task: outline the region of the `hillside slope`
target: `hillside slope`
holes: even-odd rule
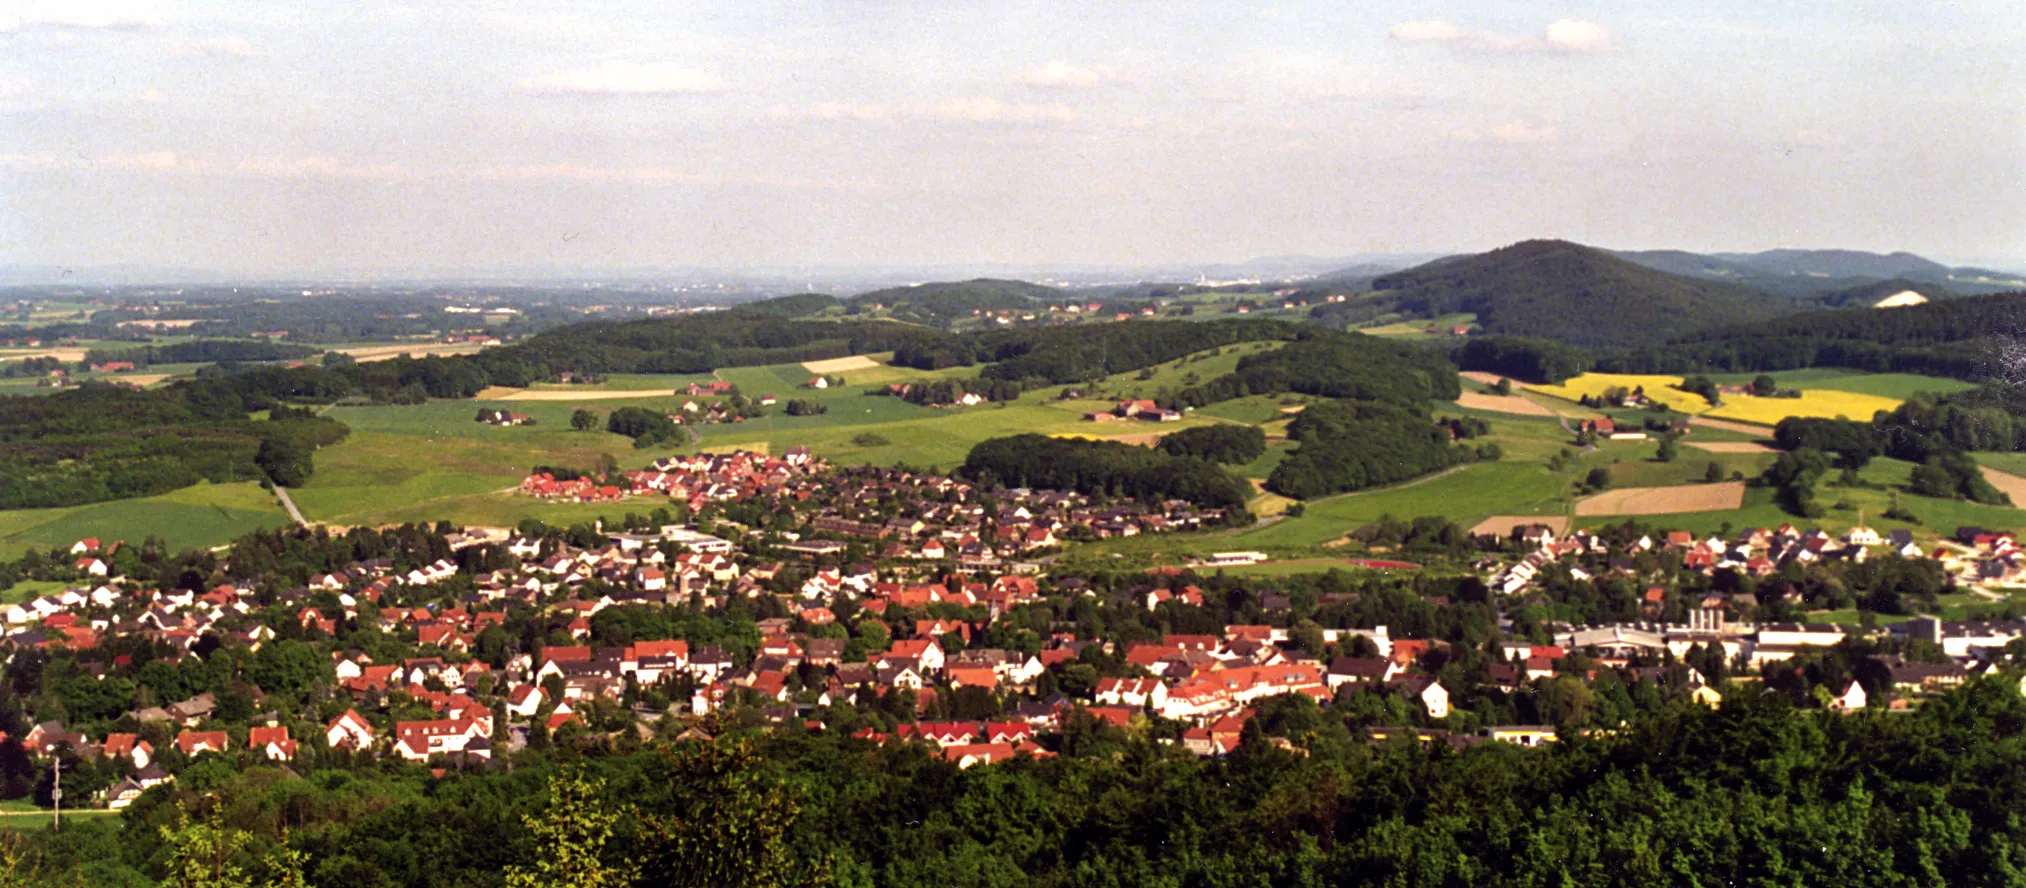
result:
[[[1021,281],[982,278],[961,282],[937,282],[877,290],[853,296],[847,303],[858,311],[882,307],[898,319],[929,323],[945,322],[970,316],[974,311],[1031,309],[1037,304],[1065,298],[1064,291],[1053,288]]]
[[[1374,287],[1394,293],[1403,309],[1432,316],[1474,311],[1486,333],[1537,337],[1594,347],[1654,345],[1708,327],[1765,319],[1792,310],[1794,304],[1749,287],[1664,273],[1621,259],[1602,250],[1562,241],[1527,241],[1479,255],[1454,257],[1375,279]]]

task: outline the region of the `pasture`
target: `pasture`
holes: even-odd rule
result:
[[[161,537],[172,549],[214,546],[259,529],[288,525],[288,518],[271,494],[252,481],[227,484],[201,484],[152,497],[56,508],[0,511],[0,557],[13,558],[28,548],[67,547],[79,539],[89,537],[138,543],[150,535]]]

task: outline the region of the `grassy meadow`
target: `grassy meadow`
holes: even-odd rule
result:
[[[27,548],[67,547],[79,539],[89,537],[138,543],[151,534],[163,538],[172,549],[218,545],[258,529],[287,525],[290,521],[272,494],[250,481],[230,484],[201,484],[152,497],[57,508],[0,511],[0,557],[14,558]]]

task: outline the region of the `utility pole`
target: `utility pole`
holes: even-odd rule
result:
[[[61,781],[61,762],[59,758],[52,762],[54,781],[52,796],[54,814],[53,815],[52,829],[60,829],[61,821],[61,802],[62,798]]]

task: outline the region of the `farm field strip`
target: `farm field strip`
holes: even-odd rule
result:
[[[1579,500],[1575,506],[1575,513],[1580,516],[1670,514],[1734,510],[1743,505],[1745,487],[1744,482],[1725,482],[1713,484],[1682,485],[1667,487],[1629,488],[1604,492]]]
[[[1509,536],[1516,527],[1537,524],[1549,526],[1558,536],[1565,533],[1571,520],[1566,516],[1524,516],[1500,515],[1487,518],[1472,527],[1470,532],[1474,535]]]
[[[865,370],[884,367],[884,365],[870,357],[861,355],[841,358],[804,362],[799,366],[815,374],[836,374],[856,370]]]
[[[2026,506],[2026,478],[1986,466],[1982,471],[1985,477],[1992,485],[2010,496],[2016,506]]]
[[[1709,452],[1734,454],[1743,453],[1780,453],[1780,449],[1768,443],[1756,441],[1704,441],[1684,440],[1686,446]]]
[[[662,397],[676,397],[678,393],[676,389],[660,390],[593,389],[568,390],[511,388],[494,386],[482,390],[472,398],[478,401],[524,401],[569,402],[636,399]]]
[[[1736,420],[1772,425],[1787,417],[1832,418],[1840,417],[1862,421],[1869,420],[1876,412],[1893,410],[1903,402],[1898,399],[1836,390],[1802,390],[1800,398],[1762,398],[1750,396],[1726,395],[1722,405],[1706,411],[1703,415],[1714,418]]]
[[[1465,408],[1520,415],[1541,416],[1556,416],[1554,412],[1539,404],[1518,395],[1508,396],[1488,395],[1470,391],[1463,391],[1454,403]]]

